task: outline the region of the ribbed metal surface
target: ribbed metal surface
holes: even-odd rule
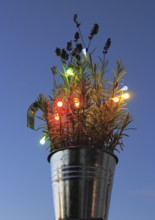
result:
[[[117,160],[113,155],[105,153],[104,151],[92,149],[84,148],[71,147],[54,153],[50,159],[52,178],[53,197],[54,203],[55,216],[55,220],[64,219],[95,219],[100,218],[103,220],[107,220],[112,186],[114,171]]]

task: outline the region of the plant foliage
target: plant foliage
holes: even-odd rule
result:
[[[70,146],[83,146],[95,148],[101,148],[109,152],[113,152],[119,148],[123,149],[123,140],[124,136],[128,136],[126,133],[127,128],[132,119],[131,115],[125,107],[126,105],[126,100],[121,96],[125,93],[122,87],[122,79],[125,74],[125,67],[119,60],[117,63],[116,70],[112,70],[114,76],[112,80],[107,78],[106,74],[108,62],[106,56],[109,50],[111,43],[111,39],[108,38],[103,49],[103,58],[99,57],[97,64],[93,62],[93,55],[94,51],[90,51],[91,42],[99,30],[99,25],[95,23],[88,37],[88,44],[86,45],[82,36],[80,27],[81,25],[78,20],[78,16],[75,14],[73,20],[77,28],[77,30],[72,41],[68,41],[65,48],[56,48],[55,53],[60,60],[62,65],[62,70],[58,70],[55,65],[51,69],[53,76],[54,87],[51,96],[46,98],[42,95],[39,95],[38,99],[33,106],[30,106],[28,113],[28,121],[34,117],[36,111],[39,109],[43,112],[38,118],[44,121],[43,134],[49,141],[50,151]],[[62,78],[61,83],[58,84],[58,75]],[[34,129],[34,127],[31,122],[28,126]],[[116,97],[118,101],[114,101]],[[33,109],[34,105],[37,108]]]

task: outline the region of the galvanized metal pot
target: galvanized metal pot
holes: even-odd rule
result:
[[[52,180],[53,196],[55,215],[55,220],[72,219],[98,219],[107,220],[111,194],[115,165],[117,164],[118,160],[116,156],[112,154],[107,153],[100,149],[94,149],[83,147],[69,147],[52,153],[48,158],[51,165]]]

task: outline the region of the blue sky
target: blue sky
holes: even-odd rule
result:
[[[109,216],[109,220],[117,219],[122,220],[138,219],[137,220],[155,219],[155,168],[154,125],[155,121],[154,114],[155,105],[154,98],[155,70],[154,69],[155,57],[154,53],[155,49],[155,14],[154,12],[155,4],[153,0],[132,0],[128,1],[118,0],[117,1],[111,0],[84,0],[53,1],[47,0],[0,0],[0,83],[1,105],[0,111],[1,119],[0,129],[1,133],[0,160],[0,219],[9,220],[31,220],[54,219],[53,211],[52,196],[50,173],[50,167],[46,159],[48,154],[47,148],[40,147],[39,142],[41,132],[34,132],[26,127],[26,114],[28,106],[36,99],[39,93],[48,95],[52,88],[52,79],[50,67],[54,65],[60,65],[55,55],[54,51],[57,46],[63,47],[67,40],[71,39],[75,31],[75,28],[72,20],[73,14],[77,12],[82,23],[82,30],[85,37],[87,37],[94,23],[98,23],[100,27],[100,32],[93,42],[98,51],[101,51],[107,37],[112,37],[112,45],[108,55],[110,67],[114,68],[116,60],[121,59],[127,66],[126,82],[133,94],[133,98],[128,105],[129,110],[133,113],[134,121],[133,126],[138,130],[130,132],[130,138],[125,140],[125,149],[119,155],[119,162],[116,168]]]

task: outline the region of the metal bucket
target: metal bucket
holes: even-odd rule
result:
[[[62,149],[51,154],[48,158],[50,162],[51,166],[52,182],[53,196],[55,216],[55,220],[76,219],[82,219],[86,220],[90,219],[99,220],[107,220],[111,193],[114,173],[115,165],[117,164],[118,160],[116,156],[107,153],[100,149],[96,149],[73,147]]]

